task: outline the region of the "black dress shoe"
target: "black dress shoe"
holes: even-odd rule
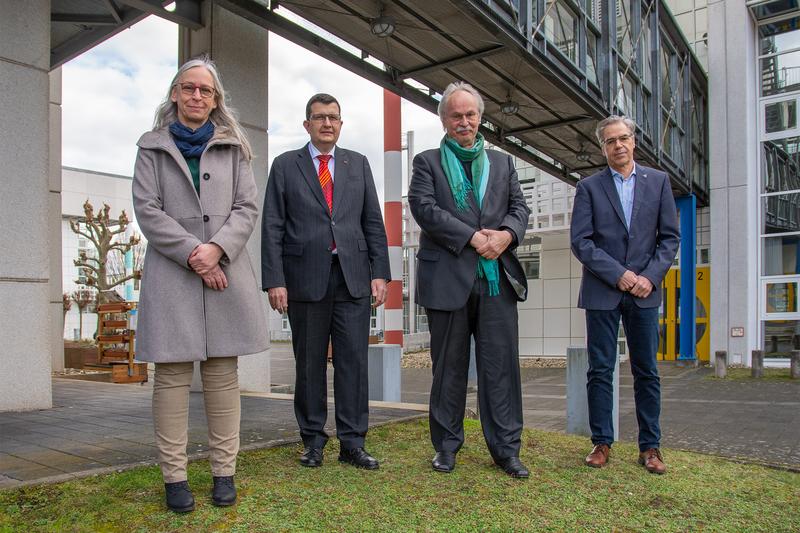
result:
[[[323,460],[323,450],[324,449],[320,448],[309,447],[304,449],[304,451],[300,459],[300,464],[307,467],[318,467],[322,466]]]
[[[431,463],[432,467],[435,471],[444,472],[448,473],[453,471],[455,467],[455,453],[445,451],[441,451],[436,453]]]
[[[506,473],[515,478],[529,478],[529,470],[523,465],[518,457],[510,457],[505,459],[495,460],[496,464],[503,469]]]
[[[212,501],[213,505],[223,507],[233,505],[237,499],[237,493],[234,482],[233,476],[214,476],[213,478]]]
[[[341,449],[338,461],[348,463],[357,467],[371,470],[379,468],[379,462],[373,457],[366,452],[364,448],[354,448],[350,449]]]
[[[186,513],[194,510],[195,506],[195,502],[187,481],[183,481],[172,483],[165,483],[166,504],[169,509],[177,513]]]

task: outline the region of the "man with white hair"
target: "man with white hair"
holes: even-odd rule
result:
[[[596,135],[609,166],[577,183],[571,226],[571,247],[575,256],[584,266],[578,306],[585,309],[589,368],[587,379],[589,418],[593,448],[585,460],[587,466],[599,468],[607,464],[614,435],[612,416],[613,387],[612,381],[617,355],[617,341],[620,318],[624,327],[629,349],[639,434],[639,461],[650,473],[661,474],[667,472],[660,450],[660,381],[655,359],[659,341],[658,311],[661,301],[661,283],[672,263],[679,245],[679,231],[675,204],[668,176],[664,172],[636,164],[633,157],[635,145],[635,123],[626,117],[612,116],[599,122]]]
[[[512,158],[498,151],[486,150],[479,130],[484,104],[478,92],[467,83],[457,82],[449,85],[444,92],[438,110],[445,132],[439,147],[415,156],[408,197],[411,212],[422,230],[418,255],[417,302],[426,308],[431,337],[433,373],[429,418],[432,444],[437,452],[431,464],[435,471],[450,472],[455,468],[455,457],[464,442],[463,422],[470,351],[470,335],[475,341],[480,415],[484,436],[495,463],[512,477],[527,478],[529,473],[519,458],[523,420],[519,369],[517,302],[527,297],[526,275],[513,251],[522,241],[528,224],[529,209],[520,188]]]

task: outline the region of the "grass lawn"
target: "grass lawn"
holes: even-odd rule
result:
[[[763,378],[752,378],[750,368],[728,368],[726,378],[716,378],[713,373],[709,374],[706,379],[722,381],[726,380],[739,381],[779,381],[792,382],[800,385],[800,380],[790,378],[790,368],[767,368],[763,369]]]
[[[636,463],[636,446],[629,444],[615,445],[609,466],[598,471],[581,465],[588,448],[586,439],[532,430],[524,432],[522,459],[533,472],[529,480],[514,480],[493,465],[485,447],[478,422],[466,421],[467,444],[458,456],[457,470],[451,474],[434,473],[430,468],[431,451],[426,420],[384,426],[370,431],[367,449],[383,461],[380,470],[369,472],[338,464],[336,440],[329,442],[323,468],[309,469],[298,466],[300,446],[281,447],[240,454],[237,480],[241,498],[234,508],[214,508],[210,503],[211,476],[206,461],[191,464],[189,478],[198,502],[195,512],[178,516],[165,509],[159,469],[150,467],[59,484],[0,491],[0,531],[270,531],[618,531],[800,532],[800,475],[753,465],[743,465],[705,455],[666,450],[665,457],[670,469],[665,476],[650,475]]]

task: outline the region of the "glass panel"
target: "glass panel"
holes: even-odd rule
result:
[[[761,232],[764,234],[783,233],[800,231],[800,193],[785,194],[770,196],[762,198],[762,219]]]
[[[793,137],[762,143],[762,155],[761,159],[762,173],[762,192],[769,193],[796,190],[800,190],[800,153],[800,137]]]
[[[797,282],[783,282],[769,283],[765,283],[766,297],[766,313],[792,313],[797,312]]]
[[[601,20],[601,4],[600,0],[585,0],[584,4],[585,6],[585,11],[587,16],[595,25],[599,25]]]
[[[695,147],[702,152],[704,152],[705,136],[704,126],[705,110],[705,102],[698,92],[693,91],[691,114],[691,120],[692,142]]]
[[[674,112],[672,115],[679,126],[684,126],[683,112],[683,104],[684,96],[683,92],[684,82],[684,70],[686,67],[686,63],[684,63],[679,65],[676,79],[673,84],[676,88],[673,98],[674,100]]]
[[[641,29],[642,33],[640,43],[642,58],[642,70],[641,75],[642,79],[642,83],[644,87],[650,88],[652,83],[652,59],[651,54],[652,50],[651,41],[651,33],[649,25],[650,18],[648,18],[643,20]]]
[[[661,143],[663,152],[671,156],[672,156],[672,132],[671,123],[669,119],[668,115],[664,114],[662,116],[664,127],[661,133]]]
[[[797,51],[781,55],[764,58],[760,60],[761,70],[761,92],[762,96],[768,96],[793,91],[800,89],[800,51]]]
[[[565,55],[573,62],[577,64],[577,44],[576,40],[578,32],[578,19],[574,13],[560,1],[556,0],[547,0],[547,16],[545,22],[545,37],[550,41]],[[550,7],[553,3],[557,4],[551,8]]]
[[[800,3],[798,0],[774,0],[769,2],[764,2],[758,5],[751,7],[751,11],[757,20],[762,20],[776,16],[781,14],[788,13],[798,8]]]
[[[794,320],[774,320],[763,322],[765,358],[785,358],[791,356],[791,350],[800,349],[800,321]]]
[[[628,62],[630,61],[633,50],[633,46],[631,22],[631,9],[630,0],[616,0],[616,21],[617,43],[617,49],[621,58]]]
[[[669,110],[671,109],[672,88],[671,69],[670,70],[672,54],[665,45],[661,50],[660,68],[661,84],[661,104]]]
[[[762,238],[762,275],[767,276],[790,275],[800,274],[800,235],[789,235],[791,236],[769,237]]]
[[[650,136],[652,131],[651,114],[652,97],[645,88],[642,92],[643,100],[641,123],[641,126],[644,134]]]
[[[597,38],[595,34],[587,30],[587,46],[586,69],[586,73],[588,80],[598,85],[597,68]]]
[[[635,89],[634,82],[629,78],[621,79],[622,72],[618,71],[618,86],[617,105],[621,114],[631,118],[636,122],[636,108]]]
[[[797,124],[796,107],[796,100],[789,100],[778,102],[765,105],[765,121],[766,133],[772,133],[796,128]]]

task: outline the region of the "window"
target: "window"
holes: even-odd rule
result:
[[[571,61],[577,64],[577,47],[578,24],[579,20],[575,13],[563,3],[559,0],[547,0],[546,5],[545,36],[562,53]]]

